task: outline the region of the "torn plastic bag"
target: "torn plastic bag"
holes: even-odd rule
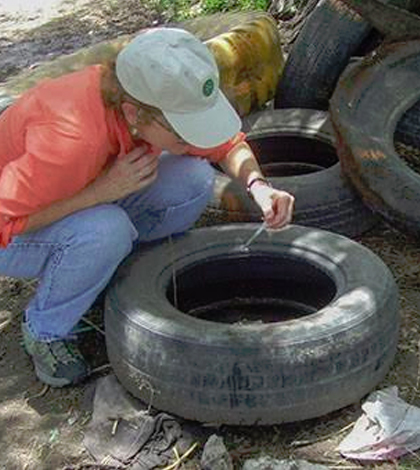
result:
[[[396,385],[382,390],[373,392],[362,405],[363,415],[357,420],[353,429],[347,437],[339,444],[338,449],[341,454],[347,458],[362,460],[393,460],[409,452],[414,451],[420,447],[420,408],[409,404],[398,397],[398,389]]]

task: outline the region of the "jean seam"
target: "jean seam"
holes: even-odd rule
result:
[[[53,248],[58,246],[59,247],[63,246],[63,244],[62,243],[52,242],[33,241],[17,242],[13,242],[13,241],[8,245],[7,249],[16,249],[28,247],[49,247]]]
[[[44,243],[41,243],[41,245],[48,245],[54,248],[53,258],[52,263],[51,269],[49,275],[50,281],[46,288],[46,292],[42,307],[44,308],[48,301],[50,294],[53,289],[54,281],[55,278],[54,273],[57,268],[60,264],[65,252],[69,245],[60,243],[55,243],[48,242]],[[49,335],[41,334],[42,335],[35,334],[35,332],[31,326],[30,321],[26,316],[27,326],[32,335],[37,338],[37,341],[44,342],[48,342],[60,339],[60,338],[53,335]]]
[[[200,192],[200,194],[193,198],[182,202],[178,204],[173,204],[159,210],[159,214],[163,214],[160,220],[159,225],[163,225],[173,211],[177,210],[185,206],[189,205],[193,205],[199,200],[208,195],[208,187],[206,189]],[[152,227],[148,232],[146,236],[150,235],[156,227]],[[213,187],[210,184],[209,187]]]
[[[51,292],[53,289],[55,277],[54,274],[56,270],[59,266],[62,260],[66,250],[69,246],[68,244],[58,243],[54,243],[48,242],[40,243],[34,242],[36,243],[24,243],[28,246],[48,246],[52,249],[51,258],[51,269],[48,278],[49,282],[46,286],[45,296],[42,302],[43,303],[42,307],[45,308],[45,306],[48,302]],[[21,246],[25,244],[19,244]]]
[[[58,249],[54,250],[52,264],[49,276],[51,280],[47,288],[46,295],[43,304],[44,309],[47,303],[54,285],[55,279],[54,273],[59,266],[63,258],[65,251],[68,247],[68,245],[59,244]]]
[[[208,195],[208,189],[214,185],[209,185],[205,190],[201,191],[199,195],[198,195],[192,199],[190,199],[179,204],[173,205],[168,206],[167,209],[176,209],[184,206],[187,204],[193,204],[204,196]]]

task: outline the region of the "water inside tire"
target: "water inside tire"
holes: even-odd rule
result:
[[[296,319],[313,313],[325,306],[333,299],[336,293],[336,285],[332,276],[314,264],[300,258],[282,254],[276,255],[260,252],[237,253],[233,250],[231,255],[206,259],[186,267],[173,274],[174,278],[167,290],[167,298],[176,308],[189,315],[205,320],[223,323],[251,322],[266,323]]]

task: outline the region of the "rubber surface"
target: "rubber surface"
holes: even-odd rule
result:
[[[402,115],[398,123],[397,124],[394,136],[394,140],[413,147],[419,149],[420,149],[420,101],[418,101]]]
[[[383,379],[393,361],[398,337],[399,321],[398,293],[394,279],[385,264],[369,250],[349,239],[329,232],[297,226],[281,231],[262,232],[246,253],[237,248],[256,230],[257,224],[232,224],[189,231],[186,235],[144,248],[131,255],[119,270],[106,298],[105,319],[107,349],[111,365],[119,380],[131,393],[155,407],[188,419],[221,424],[273,424],[317,417],[358,401]],[[235,296],[240,290],[246,296],[265,297],[269,289],[295,307],[293,319],[264,322],[264,315],[257,321],[226,322],[199,318],[188,313],[199,303],[221,302]],[[262,278],[267,280],[256,289],[253,284]]]
[[[338,134],[338,151],[343,170],[368,206],[380,214],[393,225],[416,236],[420,236],[420,175],[411,169],[396,152],[394,146],[394,133],[401,116],[420,99],[420,91],[418,84],[420,77],[420,40],[385,45],[354,66],[349,68],[342,76],[331,101],[331,115]]]
[[[307,18],[291,49],[279,81],[274,102],[276,108],[307,108],[327,110],[329,106],[329,100],[334,90],[340,75],[348,64],[353,56],[365,55],[370,49],[379,45],[383,38],[378,33],[372,26],[367,19],[363,18],[340,0],[320,0],[318,4]],[[414,11],[420,7],[412,0],[383,0],[385,4],[394,5],[402,9]]]
[[[356,13],[338,0],[321,0],[307,19],[291,49],[278,85],[274,103],[275,108],[307,108],[327,110],[329,105],[329,99],[334,89],[340,74],[349,62],[350,58],[368,35],[372,27]]]
[[[376,219],[347,181],[342,177],[340,165],[335,148],[335,139],[328,115],[324,112],[305,109],[285,109],[265,111],[251,115],[244,122],[244,129],[247,133],[247,139],[256,154],[265,173],[274,187],[288,191],[295,195],[294,223],[325,229],[351,237],[359,235],[370,228],[376,223]],[[207,213],[211,221],[236,222],[256,222],[261,220],[261,213],[258,207],[250,198],[244,188],[220,171],[216,175],[213,197],[208,206]]]

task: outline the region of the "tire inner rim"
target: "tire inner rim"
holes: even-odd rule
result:
[[[314,139],[297,136],[273,136],[249,140],[249,144],[257,156],[266,176],[273,177],[284,177],[301,175],[313,173],[329,168],[338,163],[338,159],[335,148],[329,143]]]
[[[304,259],[288,255],[251,251],[245,254],[240,253],[222,257],[214,257],[183,268],[174,274],[174,278],[167,290],[167,298],[177,309],[189,315],[205,320],[223,323],[266,323],[292,320],[314,313],[329,304],[336,294],[336,286],[332,277],[318,267]]]

